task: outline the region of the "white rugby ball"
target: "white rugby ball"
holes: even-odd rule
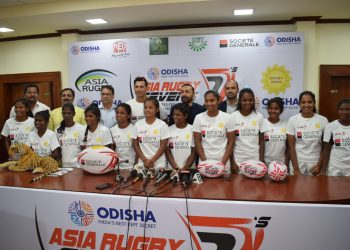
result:
[[[241,173],[247,177],[255,179],[264,177],[265,175],[268,171],[267,167],[263,162],[254,160],[247,160],[249,161],[242,162],[239,168]]]
[[[213,178],[219,177],[223,175],[225,166],[224,165],[223,163],[215,160],[205,160],[207,161],[203,161],[198,164],[197,167],[198,170],[201,175],[206,177]]]
[[[118,155],[111,149],[107,147],[103,146],[90,146],[78,154],[78,162],[81,168],[90,173],[95,174],[102,174],[107,173],[113,170],[117,164],[119,160]]]
[[[278,161],[274,161],[270,163],[268,169],[268,174],[271,179],[275,181],[281,181],[286,178],[286,177],[288,174],[288,169],[285,163]]]

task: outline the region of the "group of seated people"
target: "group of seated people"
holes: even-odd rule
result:
[[[350,99],[341,100],[337,107],[339,118],[331,123],[324,117],[316,113],[316,102],[315,95],[309,91],[302,92],[299,97],[300,112],[285,121],[280,119],[284,106],[283,100],[278,97],[271,98],[266,106],[268,117],[264,118],[255,108],[255,98],[253,90],[247,87],[239,90],[237,81],[228,81],[225,85],[226,103],[222,102],[220,95],[214,90],[208,90],[204,95],[204,106],[193,102],[195,93],[194,88],[186,83],[181,88],[181,102],[172,106],[169,119],[164,114],[164,108],[157,99],[147,96],[147,80],[143,77],[139,77],[134,80],[135,99],[113,106],[114,90],[111,85],[101,87],[101,106],[93,104],[83,110],[73,105],[74,91],[68,88],[61,91],[63,106],[50,112],[49,108],[27,93],[40,91],[34,84],[26,88],[26,97],[16,100],[11,117],[6,122],[1,133],[5,141],[7,149],[14,143],[26,143],[40,156],[50,156],[61,162],[63,167],[79,167],[77,156],[86,147],[97,145],[106,146],[116,151],[120,161],[120,169],[131,169],[137,163],[147,168],[162,169],[167,168],[185,170],[196,167],[196,163],[215,159],[223,164],[227,173],[239,173],[239,165],[248,160],[260,160],[268,165],[274,161],[279,161],[287,164],[290,175],[309,175],[350,176]]]

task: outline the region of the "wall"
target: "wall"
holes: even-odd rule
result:
[[[73,34],[63,35],[62,37],[6,42],[0,43],[0,74],[7,74],[37,72],[62,71],[62,87],[69,87],[68,72],[68,55],[67,48],[69,43],[77,41],[99,40],[117,38],[149,37],[152,36],[168,36],[198,34],[209,34],[275,32],[304,32],[306,40],[305,47],[304,88],[314,91],[318,96],[319,84],[319,64],[350,64],[350,50],[348,46],[350,39],[350,24],[316,24],[313,22],[299,22],[293,25],[256,26],[188,29],[138,32],[111,34],[91,35],[80,36]]]

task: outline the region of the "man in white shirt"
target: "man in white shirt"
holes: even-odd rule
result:
[[[109,85],[103,85],[101,88],[101,104],[99,105],[100,113],[101,111],[101,116],[100,123],[105,126],[109,128],[111,128],[117,124],[116,118],[116,114],[114,108],[116,107],[113,105],[114,95],[114,90],[113,86]]]
[[[132,112],[131,124],[135,124],[138,120],[140,120],[144,118],[144,102],[147,98],[147,89],[148,83],[145,77],[136,77],[134,81],[134,90],[136,97],[126,102],[131,106]],[[167,113],[163,105],[160,103],[159,105],[160,119],[166,122],[167,122]]]
[[[47,110],[51,111],[50,110],[50,108],[46,105],[38,101],[37,98],[39,94],[39,89],[37,85],[34,84],[30,84],[25,87],[25,92],[24,90],[25,97],[30,103],[30,108],[34,116],[36,112]],[[10,118],[15,118],[16,116],[14,105],[11,109],[10,114]]]
[[[225,84],[224,89],[225,87],[225,90],[226,100],[220,103],[219,106],[219,110],[220,110],[229,114],[230,114],[236,111],[237,109],[237,102],[238,100],[237,95],[239,91],[239,86],[237,81],[233,80],[228,80]]]

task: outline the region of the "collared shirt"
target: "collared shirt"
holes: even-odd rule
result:
[[[108,110],[104,108],[102,104],[100,106],[99,104],[100,113],[101,111],[101,116],[100,123],[105,126],[109,128],[111,128],[117,124],[116,117],[115,107],[114,105],[109,109]]]
[[[47,110],[51,111],[49,107],[46,105],[38,101],[37,101],[32,110],[33,115],[35,115],[37,112]],[[16,116],[15,110],[15,106],[14,105],[11,109],[10,114],[10,118],[15,118]]]
[[[237,102],[233,105],[231,105],[228,101],[227,104],[227,108],[226,113],[231,114],[237,110]]]
[[[48,128],[51,130],[54,131],[59,126],[63,119],[62,112],[62,107],[60,107],[55,109],[51,112]],[[73,117],[74,122],[84,125],[86,124],[84,112],[84,110],[76,106],[75,107],[75,114],[74,119]]]
[[[194,121],[196,116],[201,113],[205,111],[206,111],[205,107],[194,102],[193,101],[192,106],[189,107],[189,112],[187,120],[188,124],[190,124],[192,125]],[[173,125],[174,123],[173,115],[174,109],[174,105],[171,109],[169,119],[169,126]]]

